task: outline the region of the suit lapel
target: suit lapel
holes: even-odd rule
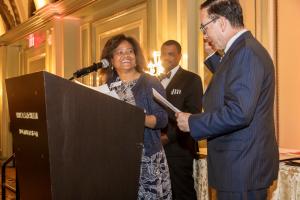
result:
[[[174,88],[176,84],[180,79],[181,74],[183,73],[183,70],[180,66],[179,68],[169,83],[166,88],[167,95],[170,94],[171,91],[170,90],[174,89]]]
[[[221,63],[225,63],[231,56],[230,56],[234,51],[239,49],[240,48],[236,48],[241,45],[246,38],[253,37],[250,31],[247,31],[241,35],[236,39],[228,50],[225,54],[221,61]]]

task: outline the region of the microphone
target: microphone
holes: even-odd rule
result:
[[[102,59],[101,61],[97,63],[93,63],[91,66],[83,68],[79,70],[77,70],[74,74],[73,72],[73,77],[69,80],[75,79],[73,78],[78,78],[88,74],[94,71],[96,71],[101,68],[105,68],[109,67],[109,63],[107,59]]]

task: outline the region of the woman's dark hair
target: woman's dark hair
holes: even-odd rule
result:
[[[244,27],[243,16],[242,9],[240,4],[238,0],[206,0],[202,5],[201,3],[200,9],[207,9],[207,12],[210,18],[213,18],[217,16],[222,16],[226,18],[230,23],[233,27]]]
[[[141,48],[139,44],[134,38],[129,36],[125,36],[124,34],[120,34],[115,36],[114,36],[107,41],[102,51],[101,58],[102,59],[107,59],[109,62],[111,67],[112,65],[111,61],[113,58],[115,49],[123,42],[126,41],[132,45],[136,59],[136,70],[139,72],[143,72],[146,67],[146,62]],[[113,72],[112,68],[107,68],[103,70],[107,75],[108,79],[109,77],[110,79],[114,72]]]

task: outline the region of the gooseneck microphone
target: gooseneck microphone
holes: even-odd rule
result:
[[[93,63],[92,65],[81,69],[76,71],[77,72],[73,73],[73,76],[68,80],[73,80],[75,78],[79,78],[88,74],[92,72],[96,71],[101,68],[105,68],[109,67],[109,63],[107,59],[102,59],[101,61],[97,63]]]

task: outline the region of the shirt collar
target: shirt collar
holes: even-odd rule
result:
[[[171,75],[169,79],[172,79],[173,77],[176,73],[180,67],[180,65],[177,65],[177,66],[173,68],[170,72],[171,72]]]
[[[225,48],[224,53],[226,53],[230,47],[231,47],[235,40],[239,37],[244,33],[249,30],[245,29],[244,29],[238,32],[232,37],[231,38],[227,43]]]

